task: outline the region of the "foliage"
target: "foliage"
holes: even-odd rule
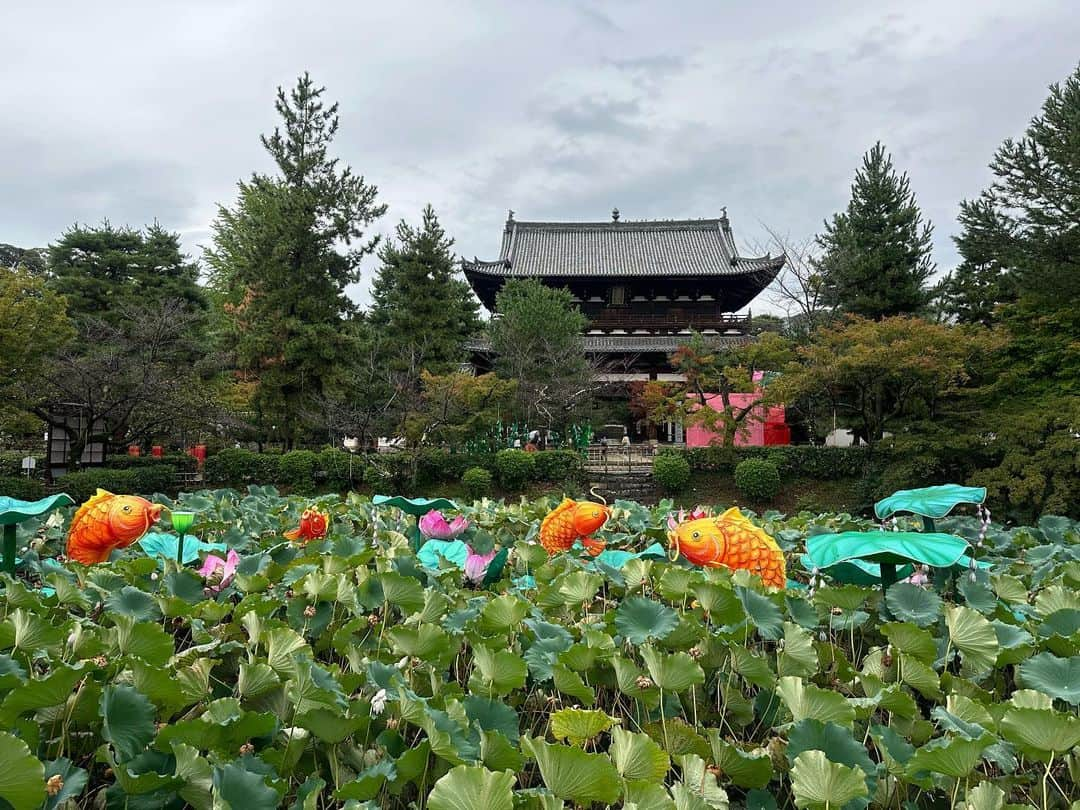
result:
[[[396,240],[385,244],[379,254],[381,265],[372,284],[372,306],[368,315],[371,326],[386,337],[384,363],[404,376],[402,384],[419,393],[422,372],[433,374],[448,374],[457,368],[465,356],[465,341],[479,330],[478,305],[467,283],[458,277],[452,252],[453,240],[446,235],[433,208],[427,204],[422,213],[422,224],[416,228],[401,220],[396,229]]]
[[[790,401],[802,399],[842,416],[857,436],[872,445],[880,441],[886,431],[894,429],[905,420],[924,419],[931,422],[948,416],[948,410],[974,381],[987,359],[1000,344],[996,336],[984,331],[954,328],[903,315],[876,321],[854,315],[839,324],[820,329],[809,344],[798,349],[800,363],[789,365],[784,375],[769,386],[776,395]]]
[[[226,448],[208,457],[204,466],[204,474],[208,483],[238,485],[256,481],[277,482],[280,476],[280,455],[257,453],[242,449]]]
[[[0,475],[0,494],[20,500],[29,501],[34,501],[45,497],[45,486],[41,481],[21,475]]]
[[[673,453],[660,453],[654,458],[652,467],[653,477],[657,484],[667,493],[677,493],[683,491],[689,483],[691,475],[690,464],[684,456]]]
[[[490,496],[493,486],[493,476],[488,470],[480,467],[473,467],[466,470],[461,477],[461,481],[469,497],[475,500]]]
[[[516,449],[505,449],[495,453],[495,470],[500,486],[510,490],[520,490],[526,482],[535,479],[535,469],[534,454]]]
[[[584,460],[582,455],[576,451],[565,449],[558,450],[546,450],[532,454],[536,480],[551,482],[563,482],[574,481],[580,478],[584,471]]]
[[[344,804],[397,809],[582,805],[673,807],[777,806],[850,808],[956,804],[951,797],[1048,808],[1076,801],[1077,680],[1080,537],[1073,521],[1045,516],[1036,527],[992,530],[979,554],[992,569],[942,598],[915,586],[897,586],[888,622],[875,589],[851,585],[768,593],[751,579],[659,559],[632,561],[620,570],[572,553],[550,558],[531,541],[552,500],[462,507],[475,528],[516,551],[490,590],[466,586],[458,569],[421,566],[404,537],[413,518],[353,495],[319,501],[332,514],[329,537],[303,546],[281,544],[280,535],[310,503],[309,497],[282,498],[269,486],[202,492],[163,503],[199,511],[200,540],[224,543],[242,556],[235,577],[217,593],[172,560],[155,563],[137,545],[118,552],[112,564],[73,571],[51,558],[61,549],[66,529],[41,515],[19,529],[29,546],[24,580],[0,579],[0,720],[0,791],[15,806],[38,807],[48,779],[61,800],[89,805],[100,794],[116,805],[272,807]],[[620,501],[599,537],[632,551],[662,536],[669,510]],[[797,553],[811,533],[873,527],[846,515],[770,515],[755,521]],[[948,517],[949,531],[978,532],[976,519]]]
[[[337,104],[325,106],[320,88],[305,73],[289,93],[279,88],[275,106],[283,125],[261,141],[277,167],[276,175],[254,174],[250,180],[240,182],[238,200],[233,208],[220,208],[213,226],[213,247],[206,252],[212,286],[222,302],[228,342],[235,352],[235,367],[251,375],[256,383],[252,404],[258,424],[268,434],[272,424],[289,446],[297,441],[303,432],[303,415],[344,383],[344,368],[356,346],[343,318],[354,309],[345,287],[359,280],[360,259],[375,250],[377,238],[365,240],[363,229],[386,211],[376,200],[378,190],[328,154],[338,128]]]
[[[66,314],[66,301],[48,286],[43,278],[22,267],[0,267],[0,370],[0,424],[27,412],[32,403],[29,393],[37,377],[49,364],[51,355],[73,337],[74,330]]]
[[[182,252],[179,234],[170,232],[156,223],[142,230],[113,226],[107,221],[97,227],[73,226],[62,234],[59,240],[49,247],[48,272],[52,287],[66,299],[70,317],[81,325],[88,319],[105,320],[121,326],[129,309],[170,303],[188,311],[203,311],[207,305],[204,293],[198,283],[198,265]]]
[[[719,343],[695,332],[671,357],[673,369],[684,377],[684,381],[677,383],[650,382],[645,386],[640,407],[654,424],[675,420],[687,426],[699,426],[718,436],[722,446],[733,447],[736,436],[747,429],[749,421],[773,400],[768,388],[762,389],[760,396],[746,405],[736,406],[731,394],[752,392],[759,389],[753,381],[754,372],[781,368],[793,359],[790,341],[775,333],[764,333],[753,342],[732,346]],[[719,395],[719,408],[716,401],[709,402],[709,396]]]
[[[767,460],[753,459],[746,459],[738,464],[734,471],[734,479],[736,487],[743,496],[755,502],[769,502],[779,493],[781,485],[780,476],[776,465]]]
[[[319,464],[319,455],[312,451],[306,450],[296,450],[283,454],[278,461],[279,479],[282,484],[289,486],[297,493],[305,494],[313,491],[316,474]]]
[[[517,386],[516,381],[499,379],[495,374],[475,375],[461,371],[438,376],[424,370],[421,374],[422,391],[418,395],[419,405],[405,417],[404,434],[413,445],[422,446],[431,444],[464,447],[469,440],[486,434],[499,423],[501,417],[511,407]]]
[[[935,268],[931,260],[932,225],[924,223],[907,175],[898,175],[884,146],[879,142],[865,154],[851,189],[851,198],[845,211],[834,215],[817,239],[823,253],[816,265],[822,277],[823,301],[843,312],[874,319],[919,312],[929,299],[925,284]]]
[[[549,288],[536,279],[509,279],[495,298],[498,317],[489,322],[488,331],[495,356],[495,371],[502,378],[518,381],[516,416],[523,422],[543,428],[561,429],[574,420],[575,413],[584,408],[596,386],[592,369],[584,354],[582,334],[588,321],[573,303],[568,290]]]
[[[57,480],[63,491],[70,495],[77,503],[81,503],[93,495],[99,488],[119,494],[136,493],[163,493],[174,492],[176,488],[176,468],[167,464],[161,464],[150,467],[126,469],[93,468],[66,474]]]

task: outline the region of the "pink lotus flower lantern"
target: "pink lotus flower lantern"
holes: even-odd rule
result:
[[[467,546],[468,552],[464,567],[464,576],[465,580],[474,584],[481,584],[484,579],[490,564],[496,555],[496,548],[485,554],[478,554],[474,552],[471,546]]]
[[[198,573],[203,577],[207,584],[207,588],[214,592],[219,592],[228,586],[234,578],[237,567],[240,561],[240,557],[235,550],[230,549],[224,559],[216,555],[208,555]]]
[[[710,513],[708,509],[700,506],[688,512],[680,509],[676,517],[676,513],[669,513],[667,520],[667,525],[669,530],[673,531],[677,530],[678,526],[683,523],[689,521],[709,517]]]
[[[424,536],[431,539],[444,540],[451,540],[462,534],[470,526],[469,522],[465,517],[458,515],[448,522],[441,512],[433,509],[419,518],[419,529]]]

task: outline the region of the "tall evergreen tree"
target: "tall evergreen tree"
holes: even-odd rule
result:
[[[224,300],[223,306],[232,326],[237,365],[257,378],[253,406],[262,425],[275,424],[287,444],[294,444],[300,439],[304,417],[320,399],[342,383],[342,368],[353,346],[343,317],[356,309],[346,294],[346,286],[359,280],[359,261],[376,248],[378,237],[365,238],[363,228],[384,214],[387,206],[377,203],[377,189],[328,154],[339,125],[336,103],[327,107],[322,100],[323,92],[305,73],[289,93],[279,88],[275,106],[283,125],[261,141],[276,163],[277,175],[256,174],[239,185],[239,199],[232,209],[221,207],[213,228],[213,246],[206,254],[213,284]]]
[[[424,207],[421,226],[413,227],[403,220],[397,225],[395,241],[386,243],[380,252],[381,266],[372,287],[373,304],[368,315],[371,326],[384,332],[388,363],[395,369],[412,374],[417,391],[420,385],[420,372],[425,370],[433,374],[444,374],[454,370],[465,357],[465,341],[479,330],[478,305],[467,283],[457,276],[452,252],[453,240],[447,236],[431,206]]]
[[[930,297],[925,285],[935,267],[930,258],[932,225],[924,223],[907,175],[897,173],[884,146],[880,142],[864,155],[862,167],[857,171],[846,210],[833,216],[817,240],[824,253],[817,263],[823,278],[824,302],[840,311],[874,319],[919,311]]]

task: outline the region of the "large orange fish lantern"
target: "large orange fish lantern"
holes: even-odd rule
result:
[[[291,541],[301,540],[305,542],[326,537],[329,521],[329,515],[316,509],[310,508],[304,510],[301,516],[298,527],[284,532],[284,536]]]
[[[605,541],[593,539],[590,535],[604,525],[610,515],[610,509],[607,505],[586,501],[576,501],[565,497],[562,502],[543,519],[539,533],[540,543],[549,555],[568,551],[579,538],[591,556],[598,556],[605,548]]]
[[[106,561],[113,550],[128,547],[144,535],[152,524],[160,518],[163,507],[136,496],[115,494],[100,489],[75,512],[69,531],[66,553],[70,559],[88,565]]]
[[[754,524],[734,506],[719,516],[713,517],[703,510],[696,510],[688,515],[680,511],[678,521],[673,514],[668,519],[668,536],[670,548],[676,556],[680,554],[693,564],[705,567],[725,567],[733,569],[744,569],[758,575],[766,586],[782,588],[786,586],[785,556],[775,540]]]

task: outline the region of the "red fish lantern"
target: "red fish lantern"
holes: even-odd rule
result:
[[[160,518],[163,507],[136,496],[114,494],[98,488],[95,495],[86,501],[75,513],[69,530],[66,553],[73,560],[88,565],[106,561],[113,550],[128,547],[144,535],[152,524]]]
[[[293,541],[300,540],[306,542],[325,537],[328,531],[329,515],[316,509],[305,509],[302,514],[297,528],[283,532],[286,538]]]

